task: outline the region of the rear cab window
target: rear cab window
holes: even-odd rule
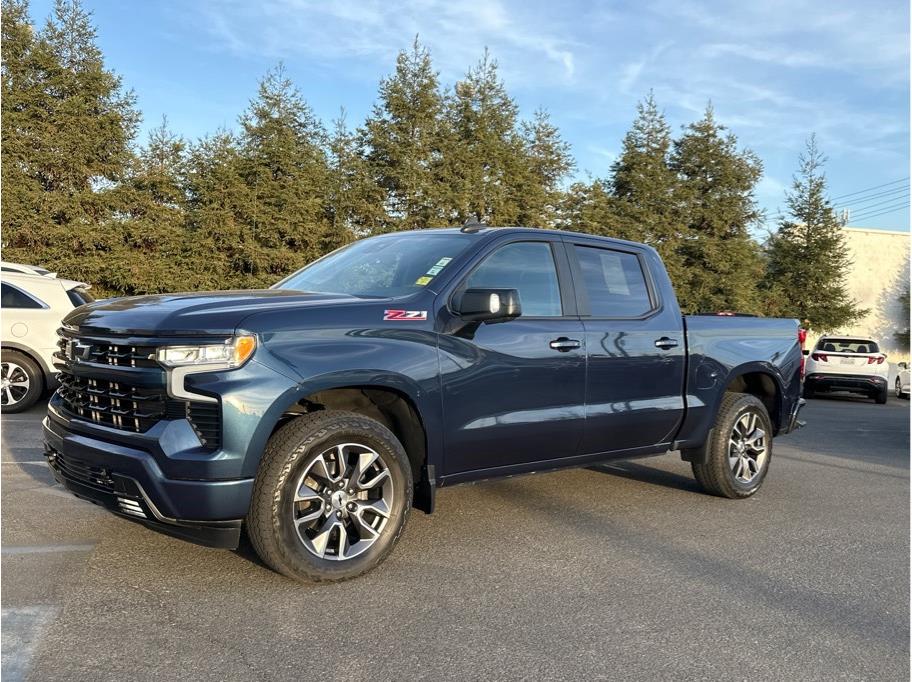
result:
[[[642,317],[655,308],[639,256],[634,253],[592,246],[575,245],[574,249],[581,269],[584,289],[589,301],[590,313],[592,317],[626,318]]]

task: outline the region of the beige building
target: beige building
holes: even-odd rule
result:
[[[870,337],[879,342],[891,361],[908,358],[908,353],[897,349],[893,333],[909,327],[909,319],[903,319],[899,298],[910,282],[910,232],[904,232],[845,227],[844,231],[854,264],[846,279],[850,295],[864,308],[869,309],[869,314],[853,324],[840,329],[840,333],[855,334]]]

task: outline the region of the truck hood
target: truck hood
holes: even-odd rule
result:
[[[208,336],[233,334],[244,319],[252,314],[281,308],[323,306],[361,300],[344,294],[327,294],[275,289],[179,293],[126,297],[102,300],[84,305],[74,310],[63,319],[64,324],[88,332],[139,335],[179,336],[196,335]]]

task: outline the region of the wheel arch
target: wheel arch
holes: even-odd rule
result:
[[[733,368],[726,376],[724,380],[718,383],[719,389],[710,408],[704,418],[707,425],[704,438],[696,442],[692,441],[680,448],[681,458],[685,461],[700,464],[706,461],[708,445],[712,439],[715,423],[725,395],[732,393],[743,393],[752,395],[760,400],[766,408],[773,426],[773,435],[777,435],[782,428],[783,420],[788,420],[788,412],[785,408],[785,387],[781,376],[771,365],[761,362],[751,362]]]
[[[403,446],[411,462],[414,485],[414,506],[430,514],[433,510],[440,445],[432,435],[440,432],[430,397],[408,377],[391,373],[363,372],[345,372],[338,375],[327,375],[298,385],[276,400],[264,416],[252,440],[245,467],[250,475],[255,475],[266,443],[273,433],[290,420],[310,412],[335,409],[351,411],[375,419],[392,431]]]
[[[718,397],[715,407],[714,414],[718,412],[724,394],[728,392],[745,393],[755,396],[764,403],[774,428],[774,435],[778,433],[782,424],[784,405],[783,401],[784,391],[783,381],[776,371],[762,363],[750,363],[733,370],[726,379],[725,387]]]
[[[41,355],[24,345],[14,342],[8,342],[4,341],[0,346],[4,350],[9,350],[18,352],[24,355],[34,362],[38,366],[42,373],[42,377],[45,390],[52,388],[55,384],[55,372],[48,368],[44,360]]]

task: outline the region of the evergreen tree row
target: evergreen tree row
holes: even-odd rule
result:
[[[27,0],[2,0],[2,228],[5,259],[46,265],[66,276],[92,282],[102,294],[135,294],[165,291],[266,286],[309,261],[352,240],[389,231],[458,224],[474,217],[487,224],[562,228],[647,242],[662,253],[685,311],[730,310],[799,316],[821,330],[844,324],[859,314],[841,286],[847,260],[832,207],[827,202],[816,148],[806,157],[788,205],[792,214],[764,249],[749,234],[762,218],[753,194],[763,171],[760,160],[714,119],[712,107],[675,137],[651,94],[643,101],[608,177],[567,185],[575,165],[569,147],[544,110],[524,121],[498,74],[497,63],[488,53],[451,88],[442,87],[427,49],[417,41],[398,55],[393,73],[379,84],[377,101],[364,123],[351,129],[343,113],[328,127],[318,120],[281,66],[266,75],[235,130],[222,130],[197,141],[188,141],[161,124],[140,148],[135,143],[139,118],[132,92],[105,65],[90,17],[76,0],[58,0],[53,14],[39,31],[31,26]],[[798,304],[784,295],[812,273],[816,289],[840,300],[834,309],[819,303]],[[822,248],[829,249],[827,268],[818,267]]]

